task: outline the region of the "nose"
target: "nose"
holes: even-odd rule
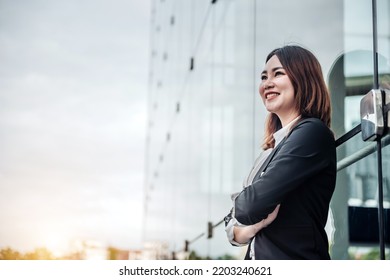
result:
[[[274,86],[273,82],[268,79],[269,80],[264,81],[263,86],[264,90],[266,90],[274,87]]]

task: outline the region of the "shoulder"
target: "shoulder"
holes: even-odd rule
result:
[[[326,124],[319,119],[315,118],[305,118],[300,121],[291,129],[289,137],[291,141],[297,142],[314,145],[314,146],[319,145],[329,145],[333,146],[335,140],[333,132],[328,128]]]
[[[317,118],[304,118],[300,120],[299,120],[296,126],[294,127],[305,125],[313,126],[318,127],[327,127],[324,122]]]
[[[313,133],[323,133],[328,134],[334,139],[333,133],[327,125],[319,119],[317,118],[306,118],[301,120],[291,129],[290,133],[301,130],[302,131],[310,131]]]

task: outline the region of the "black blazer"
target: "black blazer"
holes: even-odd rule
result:
[[[235,201],[235,216],[238,221],[245,225],[255,224],[265,218],[274,210],[277,205],[281,204],[277,218],[267,227],[256,233],[254,246],[256,259],[330,259],[328,251],[328,240],[324,228],[327,220],[330,201],[335,188],[336,174],[336,148],[333,134],[323,122],[315,118],[302,119],[293,129],[288,136],[275,148],[254,179],[252,184],[243,190]]]

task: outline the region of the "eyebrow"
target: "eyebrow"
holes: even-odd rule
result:
[[[271,69],[272,72],[276,72],[274,71],[281,69],[285,69],[281,66],[277,66],[279,67],[275,67]],[[267,73],[267,72],[268,71],[264,70],[260,73],[262,74]]]

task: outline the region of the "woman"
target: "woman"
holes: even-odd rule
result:
[[[259,92],[266,109],[270,112],[265,127],[264,151],[255,163],[254,167],[244,184],[244,189],[233,198],[234,206],[231,212],[226,218],[226,230],[231,243],[235,245],[249,244],[246,259],[330,259],[328,248],[328,240],[324,228],[327,220],[330,201],[335,188],[336,172],[336,148],[333,134],[330,129],[330,99],[319,62],[311,52],[299,46],[290,45],[273,50],[267,57],[264,70],[261,75],[261,81]]]

